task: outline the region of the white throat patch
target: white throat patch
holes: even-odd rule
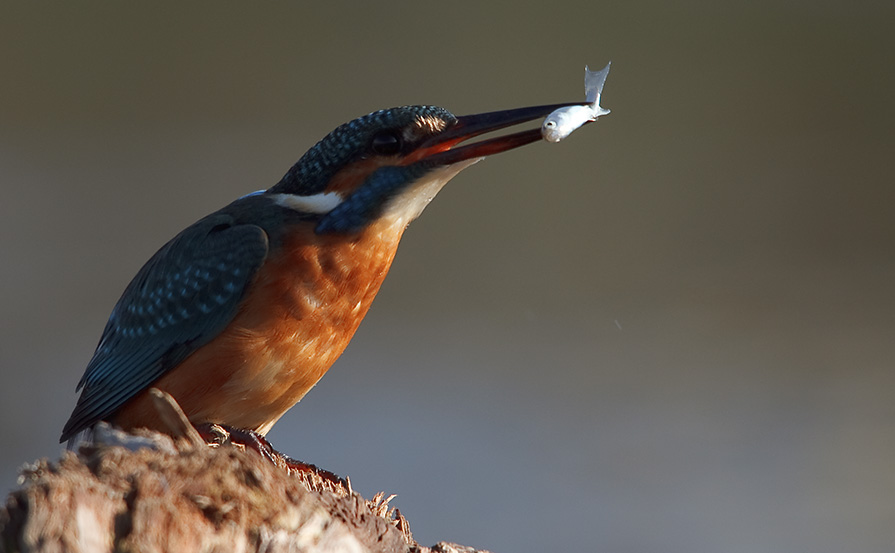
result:
[[[405,226],[418,217],[445,184],[464,169],[484,158],[480,157],[466,160],[433,170],[422,177],[389,201],[384,210],[382,218],[389,220],[398,225]]]

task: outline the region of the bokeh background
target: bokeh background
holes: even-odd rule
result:
[[[895,121],[893,3],[812,1],[690,2],[374,3],[252,6],[226,3],[5,3],[0,16],[0,421],[0,484],[5,492],[15,487],[17,466],[41,456],[58,457],[57,436],[76,399],[74,389],[116,299],[143,262],[177,231],[242,194],[272,185],[315,140],[344,121],[385,106],[438,103],[460,114],[580,99],[583,65],[613,64],[602,102],[613,114],[556,145],[541,143],[484,161],[454,179],[407,234],[389,279],[348,351],[311,394],[279,423],[270,437],[279,449],[347,476],[366,497],[385,489],[426,545],[445,539],[506,553],[557,550],[696,552],[895,552]]]

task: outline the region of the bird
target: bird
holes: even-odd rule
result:
[[[114,306],[95,351],[75,391],[81,392],[59,440],[70,444],[103,421],[128,432],[142,428],[166,432],[166,427],[153,405],[148,391],[154,388],[172,395],[192,424],[215,424],[264,437],[278,420],[320,380],[347,347],[386,277],[405,229],[453,176],[481,159],[540,140],[540,128],[525,130],[468,143],[473,138],[540,118],[561,107],[579,104],[555,104],[458,116],[441,107],[425,105],[404,106],[376,111],[341,125],[315,144],[271,188],[245,195],[186,228],[157,251],[136,274]]]

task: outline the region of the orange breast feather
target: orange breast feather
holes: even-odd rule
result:
[[[212,422],[266,433],[281,416],[310,390],[345,349],[375,297],[394,257],[404,227],[383,222],[371,225],[357,238],[315,236],[309,225],[298,227],[279,252],[274,250],[256,278],[236,317],[223,332],[157,381],[154,386],[172,394],[193,423]],[[125,429],[147,427],[163,430],[145,390],[126,404],[113,416],[112,422]]]

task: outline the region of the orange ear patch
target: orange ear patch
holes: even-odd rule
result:
[[[374,172],[381,167],[391,165],[395,165],[396,158],[371,157],[366,159],[357,160],[349,164],[334,175],[326,189],[327,192],[334,192],[339,193],[342,197],[346,197],[359,188],[368,177]]]

